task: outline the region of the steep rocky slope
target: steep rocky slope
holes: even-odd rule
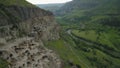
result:
[[[60,68],[61,64],[61,62],[57,55],[52,51],[44,47],[44,43],[43,42],[50,40],[54,40],[59,39],[59,27],[56,23],[55,21],[52,13],[39,8],[28,3],[24,0],[22,0],[18,2],[18,0],[1,0],[0,3],[0,57],[1,57],[7,61],[9,65],[9,68]]]
[[[58,57],[53,51],[46,48],[44,46],[42,42],[43,41],[39,41],[39,43],[35,41],[33,40],[35,39],[29,38],[21,38],[16,40],[12,43],[9,43],[9,47],[7,43],[5,46],[1,47],[0,55],[2,55],[2,58],[6,59],[9,64],[9,68],[60,68],[60,63],[61,65],[60,59]]]

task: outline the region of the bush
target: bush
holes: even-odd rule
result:
[[[1,58],[0,59],[0,68],[8,68],[8,63],[6,62],[7,61]]]

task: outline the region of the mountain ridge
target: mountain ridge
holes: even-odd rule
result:
[[[62,7],[58,10],[57,10],[55,14],[58,16],[62,16],[64,20],[68,21],[69,22],[80,22],[81,19],[81,22],[92,22],[90,23],[94,22],[98,23],[96,22],[103,24],[103,25],[116,26],[116,27],[120,26],[120,25],[119,21],[120,23],[119,16],[120,18],[119,11],[120,11],[119,6],[120,6],[119,3],[120,1],[118,0],[110,0],[112,1],[106,0],[88,0],[90,1],[86,0],[74,0],[72,1],[67,3]],[[111,21],[116,23],[112,23],[108,21],[112,18],[114,18],[114,20],[112,19],[114,21]],[[98,19],[96,20],[94,20],[94,17]],[[98,16],[100,17],[101,15],[101,18],[98,18]],[[98,20],[105,20],[100,22],[101,21]],[[84,20],[87,19],[87,21]],[[58,12],[59,11],[61,12]]]

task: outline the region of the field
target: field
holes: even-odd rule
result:
[[[93,41],[94,42],[100,43],[104,45],[107,45],[108,47],[113,48],[116,50],[119,51],[119,49],[120,47],[118,45],[115,46],[114,43],[117,43],[120,44],[119,42],[120,42],[120,36],[119,36],[118,32],[115,31],[115,30],[112,30],[107,32],[103,32],[99,34],[95,30],[86,30],[86,31],[74,30],[72,32],[74,34],[80,37]],[[115,41],[114,41],[115,40]],[[119,42],[118,42],[119,41]]]

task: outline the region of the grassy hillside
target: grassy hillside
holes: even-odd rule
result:
[[[105,3],[109,0],[74,0],[72,1],[67,3],[62,7],[58,10],[59,12],[56,11],[56,15],[62,15],[72,13],[74,10],[90,10],[95,8],[99,6],[100,5],[102,4],[100,3]],[[69,12],[70,13],[68,13],[68,12]]]
[[[118,0],[109,0],[111,1],[105,0],[90,0],[92,1],[84,0],[86,1],[80,0],[75,0],[72,2],[68,3],[58,10],[60,11],[60,14],[64,14],[62,16],[62,20],[65,20],[66,22],[75,23],[83,23],[81,24],[87,23],[87,24],[89,23],[100,24],[112,26],[119,27],[120,25],[120,16],[119,11],[120,13],[120,8],[118,7],[120,7],[119,3],[120,1]],[[59,11],[58,14],[59,16]],[[79,6],[80,4],[80,8]],[[84,5],[81,5],[82,4]],[[97,5],[94,5],[95,4]]]
[[[0,4],[2,4],[8,6],[14,5],[19,6],[20,6],[33,7],[33,5],[29,3],[25,0],[0,0]],[[35,6],[34,5],[34,7],[35,7]]]

